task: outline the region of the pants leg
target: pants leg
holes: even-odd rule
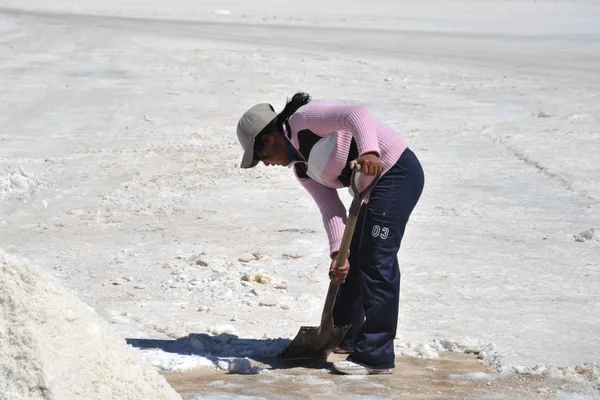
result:
[[[362,234],[358,248],[357,261],[360,268],[361,295],[364,320],[354,340],[354,351],[348,356],[349,360],[374,368],[395,368],[394,340],[397,328],[401,274],[397,257],[408,220],[421,195],[424,184],[423,170],[417,158],[410,149],[406,149],[395,165],[380,180],[376,187],[372,190],[361,229]]]
[[[358,216],[351,244],[349,255],[350,270],[344,284],[339,287],[338,294],[333,311],[333,317],[335,325],[345,325],[350,324],[352,325],[339,345],[344,348],[352,348],[354,339],[364,320],[364,313],[361,295],[361,277],[362,275],[358,259],[361,234],[366,207],[363,205]]]

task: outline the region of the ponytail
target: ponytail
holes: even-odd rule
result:
[[[276,122],[278,127],[282,126],[282,124],[302,106],[308,104],[311,100],[310,95],[304,92],[297,92],[292,98],[291,100],[288,100],[283,110],[278,114],[276,118]]]

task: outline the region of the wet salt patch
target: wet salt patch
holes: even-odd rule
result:
[[[231,382],[221,381],[223,380],[219,380],[208,383],[208,386],[212,386],[212,387],[224,389],[224,388],[235,389],[233,388],[239,389],[244,386],[239,384]]]
[[[387,388],[387,386],[383,384],[373,381],[368,381],[370,382],[365,382],[365,386],[371,387],[374,388]]]
[[[204,394],[200,396],[195,397],[194,400],[265,400],[265,397],[250,396],[240,395],[236,395],[228,393],[229,394]]]
[[[371,396],[361,396],[356,399],[363,400],[395,400],[398,398],[393,397]],[[354,399],[353,397],[352,399]]]
[[[341,378],[348,380],[363,380],[367,378],[369,376],[365,375],[345,375]]]
[[[566,392],[562,392],[560,391],[556,393],[556,400],[600,400],[600,395],[585,395],[576,393]]]
[[[331,383],[331,381],[323,379],[311,377],[307,377],[306,382],[312,385],[330,385]]]
[[[496,379],[496,377],[495,376],[488,373],[482,372],[469,372],[471,373],[455,374],[450,374],[447,376],[451,379],[457,379],[478,380],[483,380],[488,381]]]

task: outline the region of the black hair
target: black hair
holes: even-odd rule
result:
[[[278,114],[275,120],[275,128],[279,130],[283,134],[283,123],[291,116],[302,106],[308,104],[311,100],[310,95],[304,92],[297,92],[292,98],[292,99],[287,101],[285,106],[283,110]]]
[[[307,104],[311,101],[311,97],[308,93],[302,92],[296,92],[292,98],[287,100],[283,109],[256,137],[254,145],[254,156],[255,160],[260,160],[260,154],[268,150],[269,144],[265,139],[270,136],[282,135],[284,133],[283,128],[284,122],[290,117],[301,107]]]

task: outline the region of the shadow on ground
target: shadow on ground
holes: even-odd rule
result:
[[[321,359],[287,360],[278,358],[278,355],[292,340],[281,338],[273,339],[269,338],[261,339],[255,339],[241,338],[235,335],[225,333],[214,336],[202,333],[193,333],[184,337],[173,339],[157,339],[127,338],[126,343],[140,350],[157,349],[169,353],[193,356],[201,356],[211,361],[215,366],[219,368],[219,361],[225,361],[239,365],[248,365],[250,359],[262,364],[260,368],[277,369],[303,368],[316,369],[330,368],[331,363]],[[242,368],[243,371],[248,371],[248,368]]]

